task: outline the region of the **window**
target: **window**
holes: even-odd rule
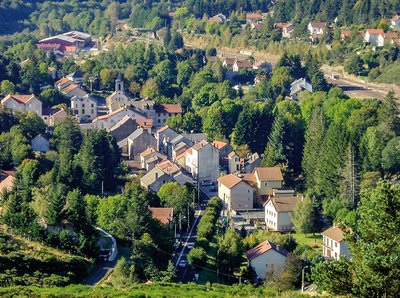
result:
[[[160,123],[161,122],[159,118],[157,121],[157,123]]]
[[[268,182],[264,182],[264,186],[267,187],[268,186]]]
[[[92,114],[94,114],[94,110],[92,108],[91,113]]]
[[[91,104],[92,109],[94,106],[94,104]]]
[[[85,107],[85,105],[86,104],[82,103],[82,107]]]
[[[171,117],[171,113],[168,113],[168,116]]]
[[[338,247],[338,242],[335,241],[335,247]]]
[[[78,110],[74,110],[74,113],[75,115],[78,114]]]
[[[85,114],[85,109],[82,109],[82,114]]]

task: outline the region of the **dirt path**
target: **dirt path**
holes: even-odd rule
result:
[[[394,90],[397,96],[400,96],[400,87],[393,84],[388,84],[370,83],[357,77],[353,75],[350,75],[344,72],[343,66],[336,67],[332,67],[327,65],[322,65],[321,69],[327,77],[328,82],[342,88],[346,94],[352,97],[361,98],[372,98],[383,99],[390,90]],[[336,74],[339,75],[339,79],[335,80],[331,79],[332,74]]]

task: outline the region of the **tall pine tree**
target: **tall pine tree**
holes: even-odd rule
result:
[[[284,129],[284,121],[280,117],[276,117],[273,123],[272,129],[269,137],[268,138],[268,142],[263,156],[263,160],[262,165],[266,167],[281,166],[286,166],[288,162],[285,153],[283,141]]]
[[[306,180],[306,186],[309,192],[315,191],[316,183],[318,176],[317,170],[323,141],[325,134],[326,130],[325,117],[322,109],[317,107],[313,112],[309,125],[306,132],[304,149],[303,152],[302,166]]]

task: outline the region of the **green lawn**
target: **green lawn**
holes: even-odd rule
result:
[[[382,83],[395,84],[400,84],[400,62],[394,62],[383,69],[382,73],[376,80],[376,82]]]
[[[315,250],[321,250],[322,240],[322,235],[318,234],[292,234],[293,237],[299,245],[305,245],[309,246]]]

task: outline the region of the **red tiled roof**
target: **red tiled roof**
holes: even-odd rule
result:
[[[343,31],[342,31],[341,35],[344,37],[351,37],[352,31],[350,30],[345,30]]]
[[[27,95],[13,94],[9,94],[1,101],[4,102],[9,99],[13,99],[18,102],[22,104],[27,104],[27,103],[35,98],[36,98],[34,94]]]
[[[314,28],[319,28],[321,29],[326,28],[326,22],[311,22],[311,26]]]
[[[225,58],[224,60],[227,65],[233,65],[235,62],[236,61],[235,58]]]
[[[203,140],[199,142],[192,146],[192,149],[197,151],[199,150],[208,144],[210,144],[205,140]]]
[[[229,153],[228,157],[232,158],[237,154],[233,151],[230,153]]]
[[[256,13],[246,13],[246,19],[260,19],[262,18],[262,14]]]
[[[0,182],[0,192],[2,192],[4,190],[11,191],[15,182],[16,178],[10,175],[4,179],[4,180]]]
[[[156,131],[156,133],[160,133],[168,129],[169,127],[170,126],[166,125],[162,127]]]
[[[64,77],[55,82],[55,84],[60,85],[62,85],[68,82],[69,81],[68,78]]]
[[[371,35],[384,35],[384,30],[382,29],[367,29],[367,31],[365,31]]]
[[[253,66],[251,62],[244,60],[237,60],[236,63],[239,69],[240,68],[252,68]]]
[[[277,23],[276,22],[275,27],[281,29],[286,28],[290,26],[292,26],[292,24],[290,23]]]
[[[399,34],[395,32],[389,32],[384,34],[384,38],[391,39],[396,39],[400,36],[397,35]]]
[[[213,146],[219,150],[223,148],[227,145],[227,143],[220,141],[214,140],[212,143]]]
[[[177,104],[162,104],[154,106],[157,113],[168,113],[175,114],[182,113],[182,108]]]
[[[151,119],[135,119],[135,120],[138,125],[139,126],[146,129],[147,128],[151,128],[153,125],[153,120]]]
[[[246,254],[247,257],[250,261],[256,258],[270,250],[273,250],[277,252],[286,257],[288,256],[288,252],[284,249],[271,242],[267,240],[255,247],[247,251]]]
[[[243,181],[242,179],[233,174],[229,174],[229,175],[224,176],[217,179],[219,183],[220,183],[225,186],[229,189],[231,189],[238,184]]]
[[[337,242],[342,242],[340,241],[344,240],[344,233],[342,229],[341,229],[337,226],[333,226],[329,228],[321,233],[324,236],[331,239],[335,240]]]
[[[250,174],[246,173],[247,174],[242,174],[241,173],[242,177],[243,180],[252,184],[256,184],[257,182],[256,178],[254,174]]]
[[[169,224],[170,220],[171,222],[173,218],[173,208],[164,208],[150,207],[150,209],[152,213],[153,218],[157,219],[158,220],[162,223],[165,224]]]
[[[145,157],[157,151],[153,148],[151,147],[147,149],[141,153],[140,154],[141,157]]]
[[[272,203],[275,209],[278,213],[282,212],[283,213],[289,212],[293,212],[295,209],[297,205],[302,199],[303,198],[295,196],[285,197],[281,197],[277,196],[279,197],[272,197],[264,204],[267,204],[270,200]]]
[[[255,168],[254,173],[258,176],[260,180],[265,181],[263,180],[276,181],[282,181],[284,180],[283,177],[281,170],[279,167],[263,167],[265,168],[258,167],[260,168]]]

